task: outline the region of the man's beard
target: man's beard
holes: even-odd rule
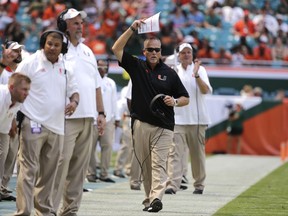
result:
[[[19,63],[23,60],[22,59],[21,55],[15,59],[14,60],[13,62],[18,64]]]

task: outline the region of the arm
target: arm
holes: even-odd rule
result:
[[[69,70],[67,70],[66,75],[67,81],[66,86],[67,84],[67,88],[66,93],[68,98],[69,96],[70,103],[66,105],[65,110],[65,114],[69,116],[70,116],[74,113],[76,109],[79,104],[80,100],[78,85],[75,78],[74,73]]]
[[[189,104],[189,98],[184,96],[180,96],[182,97],[177,98],[177,105],[175,99],[174,101],[174,106],[179,106],[177,107],[185,106]]]
[[[68,99],[70,99],[70,103],[66,105],[65,110],[65,115],[71,116],[75,111],[79,103],[79,96],[78,92],[74,92],[76,93],[73,93],[71,97]]]
[[[104,131],[106,123],[104,108],[102,97],[102,94],[101,87],[97,87],[99,88],[96,88],[96,107],[98,112],[97,123],[98,132],[100,136],[104,134]]]
[[[112,50],[116,57],[119,62],[122,62],[123,52],[124,52],[124,48],[129,39],[136,30],[140,25],[142,21],[139,20],[135,20],[132,24],[117,40],[112,47]]]
[[[9,135],[12,139],[13,138],[16,136],[17,132],[17,125],[16,118],[13,118],[10,131],[9,130]]]
[[[195,65],[193,71],[196,81],[202,94],[207,94],[209,92],[209,88],[207,84],[202,80],[198,73],[200,65],[201,65],[201,61],[197,59],[195,59],[194,63]]]
[[[189,104],[189,99],[188,97],[182,96],[176,99],[171,96],[167,95],[166,95],[164,99],[163,99],[165,104],[168,106],[175,106],[179,107],[184,106]]]

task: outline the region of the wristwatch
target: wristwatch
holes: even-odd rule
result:
[[[105,112],[101,111],[97,113],[99,114],[97,115],[103,115],[105,119],[106,117]]]
[[[175,99],[174,97],[174,106],[178,106],[178,99]]]

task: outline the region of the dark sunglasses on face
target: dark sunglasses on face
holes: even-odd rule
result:
[[[149,52],[154,52],[152,51],[159,52],[161,51],[161,48],[145,48],[145,50],[147,50]]]

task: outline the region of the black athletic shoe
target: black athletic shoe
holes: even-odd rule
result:
[[[199,189],[195,189],[193,193],[194,194],[203,194],[203,190]]]
[[[162,209],[163,205],[161,201],[161,199],[160,201],[157,197],[156,199],[154,199],[152,203],[151,202],[149,209],[148,207],[148,212],[158,212]]]
[[[130,189],[133,190],[141,190],[141,186],[139,185],[130,185]]]
[[[13,191],[7,188],[2,185],[0,190],[1,192],[1,193],[5,194],[9,193],[12,193]]]
[[[114,170],[113,175],[116,176],[120,178],[126,178],[126,176],[122,173],[119,171],[115,171]]]
[[[184,190],[188,189],[188,187],[183,185],[180,185],[180,190]]]
[[[149,211],[147,210],[151,207],[149,206],[145,207],[144,206],[143,211]]]
[[[3,196],[2,194],[2,201],[16,201],[16,197],[12,196],[13,195]]]
[[[176,192],[171,188],[169,188],[165,190],[165,194],[176,194]]]
[[[115,183],[115,181],[108,177],[106,178],[102,178],[100,177],[99,179],[104,182],[109,183]]]

